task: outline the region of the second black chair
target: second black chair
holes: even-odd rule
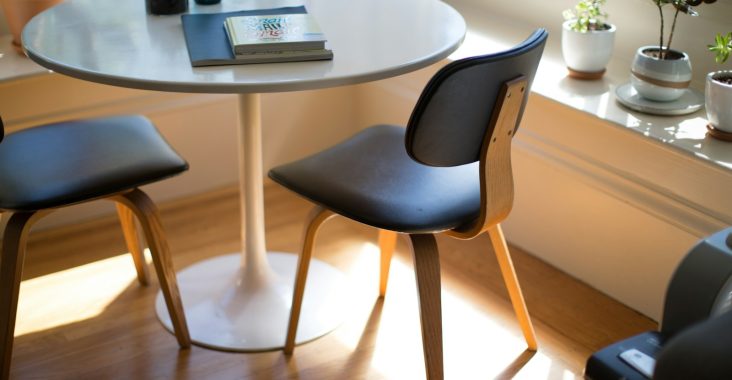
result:
[[[298,266],[292,308],[284,352],[292,354],[308,268],[317,231],[324,221],[337,214],[380,229],[381,265],[381,296],[385,293],[390,261],[398,233],[408,234],[412,244],[419,299],[423,346],[427,378],[442,379],[443,373],[439,258],[434,234],[441,232],[462,239],[471,239],[487,231],[491,239],[511,300],[529,349],[537,350],[535,335],[499,223],[509,214],[513,203],[513,186],[511,160],[511,143],[520,121],[548,33],[541,28],[519,45],[507,51],[459,60],[446,65],[430,80],[417,102],[406,128],[388,125],[374,126],[331,148],[301,160],[272,169],[269,174],[272,179],[318,205],[310,217]]]

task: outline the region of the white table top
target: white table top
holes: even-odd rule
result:
[[[286,6],[305,5],[309,13],[314,15],[329,40],[328,45],[336,55],[332,61],[244,65],[192,68],[190,63],[179,16],[152,16],[146,14],[144,0],[69,0],[36,16],[23,30],[23,43],[29,57],[41,65],[57,72],[81,79],[118,86],[163,91],[218,93],[249,93],[294,91],[352,84],[381,79],[409,72],[443,59],[459,46],[467,28],[461,15],[451,7],[438,0],[224,0],[219,5],[199,6],[190,0],[190,13],[221,12]]]

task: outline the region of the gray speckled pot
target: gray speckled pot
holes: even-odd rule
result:
[[[639,48],[636,53],[631,69],[631,83],[634,88],[642,97],[654,101],[660,101],[664,102],[673,101],[681,97],[688,87],[692,77],[691,63],[687,54],[682,52],[670,50],[683,57],[679,59],[671,59],[663,60],[647,55],[646,51],[652,50],[657,50],[657,46],[645,46]]]

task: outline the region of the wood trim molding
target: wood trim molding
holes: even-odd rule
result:
[[[550,161],[552,165],[566,172],[597,190],[623,201],[653,216],[701,238],[732,224],[732,216],[698,203],[675,193],[669,189],[645,179],[631,175],[610,165],[587,156],[573,149],[526,128],[517,136],[514,146],[516,152],[529,155],[541,160]]]

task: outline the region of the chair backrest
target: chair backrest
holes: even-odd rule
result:
[[[491,136],[492,120],[496,102],[500,97],[501,89],[505,83],[522,76],[528,81],[528,87],[532,83],[548,34],[545,29],[537,29],[530,37],[512,49],[502,52],[458,60],[447,65],[437,72],[425,87],[414,109],[407,126],[406,141],[407,152],[416,161],[427,165],[441,167],[456,166],[479,161],[485,136]],[[524,97],[516,122],[518,128],[529,91],[524,91]]]
[[[0,141],[1,143],[4,137],[4,123],[3,125],[2,117],[0,117]]]

